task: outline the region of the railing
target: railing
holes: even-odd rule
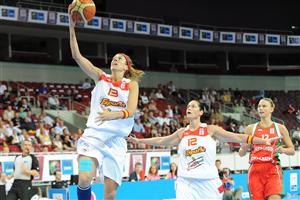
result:
[[[46,95],[42,94],[43,95],[38,95],[37,100],[37,106],[40,107],[45,108],[49,108],[49,105],[46,104],[48,103],[44,100],[48,100],[49,96],[50,95]],[[72,109],[72,98],[70,97],[56,97],[60,100],[66,100],[68,101],[67,106],[68,109]],[[60,107],[59,106],[55,109],[58,110],[59,110]],[[42,106],[41,104],[42,102]]]
[[[240,121],[244,121],[246,124],[250,124],[255,123],[261,120],[259,118],[257,115],[257,112],[254,117],[253,115],[249,114],[250,113],[250,109],[248,108],[246,108],[246,112],[237,113],[235,114],[240,114]],[[230,107],[224,104],[221,107],[221,111],[225,113],[235,113],[233,109],[233,108]],[[273,121],[284,125],[286,123],[283,120],[275,117],[272,117],[272,119]]]
[[[47,100],[49,97],[49,95],[42,94],[35,96],[30,95],[30,88],[20,83],[16,82],[13,83],[16,84],[17,94],[18,92],[18,97],[27,99],[28,102],[34,102],[31,105],[38,107],[47,108]],[[85,105],[75,101],[73,101],[71,97],[61,97],[61,96],[56,98],[63,101],[67,100],[67,108],[73,110],[74,108],[74,104],[79,105],[84,108],[85,112],[88,108],[89,110],[89,107]],[[10,84],[8,81],[8,86],[10,86]],[[34,93],[35,93],[35,91],[31,91]],[[59,108],[58,106],[57,111]]]
[[[76,110],[79,114],[83,115],[87,115],[89,112],[89,108],[90,110],[89,106],[83,104],[76,101],[72,101],[71,109],[74,110]],[[78,107],[78,111],[77,109]]]
[[[37,106],[38,103],[36,97],[31,95],[30,92],[30,88],[29,88],[22,84],[17,82],[15,82],[15,83],[17,87],[17,91],[18,97],[20,97],[22,100],[23,98],[27,99],[27,102],[34,106]],[[24,92],[22,90],[23,88]],[[31,91],[34,92],[36,91]],[[21,94],[22,93],[24,94]]]
[[[250,114],[250,110],[251,109],[247,108],[246,109],[247,112],[242,114],[244,114],[244,115],[255,119],[254,123],[255,122],[256,122],[260,120],[258,116],[257,111],[256,112],[256,116],[255,117],[250,115],[249,112]],[[283,125],[285,124],[284,120],[281,119],[276,117],[272,116],[272,121],[276,122]]]
[[[64,2],[63,4],[53,3],[55,2],[40,1],[24,0],[18,0],[20,1],[16,2],[16,6],[21,7],[28,7],[30,8],[35,7],[41,9],[61,11],[67,11],[67,7],[68,8],[66,0],[64,0]],[[4,3],[5,5],[5,0]]]
[[[59,100],[67,100],[68,102],[68,109],[71,109],[72,107],[72,98],[70,97],[58,97]]]
[[[18,97],[20,94],[21,88],[24,89],[24,92],[28,92],[28,90],[29,88],[22,84],[17,82],[15,82],[15,83],[17,87]]]
[[[240,27],[232,27],[228,26],[224,27],[220,26],[216,26],[201,24],[194,23],[182,21],[180,22],[180,26],[185,26],[197,28],[207,28],[211,30],[223,30],[239,32],[248,32],[246,31],[261,33],[270,33],[287,34],[293,34],[293,32],[292,31],[288,31],[271,29],[260,29],[256,28]]]
[[[30,104],[36,106],[37,105],[36,98],[37,97],[31,96],[19,96],[22,100],[24,98],[28,100],[26,101],[31,103],[32,101],[33,103],[34,104]]]
[[[201,96],[199,96],[201,95],[196,92],[189,90],[189,95],[191,99],[189,99],[187,100],[190,101],[192,99],[200,99]]]

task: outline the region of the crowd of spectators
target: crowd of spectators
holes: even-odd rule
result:
[[[138,104],[138,109],[135,115],[135,124],[133,130],[134,135],[139,138],[147,138],[157,136],[165,136],[170,134],[179,128],[187,126],[187,120],[184,115],[185,109],[185,105],[188,101],[188,99],[182,97],[190,96],[190,98],[198,99],[202,104],[205,110],[205,113],[201,120],[208,123],[218,125],[229,131],[239,133],[243,133],[247,125],[244,121],[239,121],[230,116],[225,117],[222,113],[221,109],[223,105],[226,105],[227,111],[233,114],[244,114],[254,119],[253,124],[258,117],[256,108],[258,101],[266,95],[264,90],[259,91],[251,97],[243,95],[243,93],[237,89],[219,90],[207,89],[196,91],[190,91],[190,95],[186,95],[185,91],[177,90],[173,83],[170,82],[165,85],[159,84],[156,89],[147,90],[147,89],[142,90]],[[298,123],[300,122],[300,111],[295,109],[290,103],[289,105],[286,114],[292,115]],[[218,152],[222,152],[222,147],[229,145],[228,146],[231,151],[237,151],[239,148],[239,144],[230,143],[228,144],[223,144],[217,140],[218,147],[217,148]],[[300,128],[299,123],[297,127],[291,127],[290,133],[297,149],[299,145],[296,128]],[[272,95],[273,102],[278,103],[278,98]],[[132,146],[132,148],[145,148],[145,145],[140,145],[138,146]]]
[[[182,90],[178,90],[171,80],[166,85],[158,84],[157,88],[147,89],[142,87],[138,103],[138,108],[134,116],[135,120],[132,135],[141,138],[146,138],[169,135],[181,127],[185,127],[188,122],[185,116],[185,105],[191,98],[200,100],[205,110],[205,114],[202,118],[202,122],[218,125],[229,131],[243,133],[247,124],[243,122],[238,121],[231,117],[225,117],[220,110],[224,104],[229,108],[231,113],[235,114],[245,113],[252,117],[257,117],[257,113],[255,107],[260,98],[264,97],[265,92],[261,91],[257,94],[250,97],[246,97],[237,89],[220,90],[208,89],[193,91]],[[0,84],[0,142],[4,147],[11,145],[19,145],[25,138],[29,138],[36,144],[40,146],[43,151],[70,151],[75,150],[76,142],[82,131],[80,130],[76,133],[70,133],[67,127],[65,127],[62,119],[53,119],[44,112],[42,112],[38,115],[32,113],[29,99],[18,96],[18,92],[10,90],[5,84]],[[39,106],[44,109],[66,109],[57,95],[52,92],[47,84],[42,83],[36,91],[37,97],[45,95],[48,98]],[[300,121],[300,111],[296,109],[291,103],[284,114],[295,116],[295,120]],[[81,84],[81,88],[89,93],[93,86],[93,82],[86,78]],[[290,132],[297,149],[300,144],[297,129],[295,126]],[[223,144],[217,140],[218,147],[216,151],[221,152],[227,144]],[[140,144],[138,145],[129,144],[129,148],[148,148],[148,146]],[[228,144],[229,148],[233,151],[238,149],[239,145]],[[73,100],[80,101],[81,94],[72,95]],[[67,96],[72,93],[69,88],[64,92]],[[278,101],[274,96],[273,101]]]
[[[44,111],[39,114],[32,114],[32,108],[27,98],[19,98],[7,90],[6,89],[0,97],[0,104],[1,108],[0,117],[0,148],[1,152],[6,153],[13,151],[20,151],[21,142],[27,139],[33,142],[36,151],[42,151],[46,152],[51,151],[75,151],[77,141],[82,133],[81,129],[74,133],[70,132],[67,126],[64,125],[64,121],[58,117],[54,119],[51,117]]]

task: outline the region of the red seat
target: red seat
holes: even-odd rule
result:
[[[21,150],[19,146],[15,145],[9,145],[9,148],[10,152],[21,152]]]

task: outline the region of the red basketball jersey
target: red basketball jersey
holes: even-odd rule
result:
[[[276,153],[276,148],[281,145],[280,140],[277,140],[271,144],[271,146],[266,145],[262,144],[252,144],[251,147],[250,162],[251,164],[258,163],[264,163],[268,162],[273,163],[279,163],[279,157],[277,151]],[[259,123],[256,123],[253,128],[252,135],[261,138],[265,139],[277,137],[280,137],[280,133],[279,129],[278,124],[274,122],[270,127],[264,128],[259,125]]]

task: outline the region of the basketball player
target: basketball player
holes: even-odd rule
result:
[[[263,144],[255,144],[251,145],[250,163],[250,167],[248,173],[248,178],[249,190],[252,200],[260,200],[264,199],[273,200],[281,199],[282,189],[282,173],[279,160],[278,153],[283,153],[289,155],[294,155],[295,151],[289,135],[288,131],[284,125],[278,124],[271,120],[272,112],[274,111],[275,105],[271,99],[267,98],[264,98],[259,101],[258,108],[258,112],[261,120],[257,123],[249,125],[245,130],[245,134],[265,139],[268,139],[276,137],[280,137],[283,142],[284,142],[285,146],[282,146],[281,141],[279,140],[270,146],[267,146]],[[249,145],[242,145],[239,151],[239,156],[244,156],[249,148]]]
[[[139,139],[130,137],[129,141],[136,143],[142,143],[152,145],[169,146],[178,145],[179,162],[178,165],[178,176],[176,184],[176,199],[193,199],[197,200],[202,199],[222,199],[223,190],[223,186],[218,174],[218,171],[215,165],[216,155],[216,143],[215,138],[216,138],[225,142],[257,143],[270,145],[274,139],[266,139],[228,132],[218,126],[205,124],[200,122],[200,119],[203,114],[203,109],[198,101],[192,99],[187,106],[186,115],[189,121],[189,125],[186,127],[178,130],[171,135],[163,137],[158,137],[146,139]]]
[[[91,62],[82,56],[79,50],[74,28],[75,24],[70,16],[70,24],[69,28],[70,34],[70,44],[72,56],[83,71],[95,81],[95,87],[92,92],[90,111],[87,123],[87,127],[84,132],[83,136],[79,139],[77,147],[79,167],[79,182],[77,192],[79,200],[89,200],[91,197],[91,183],[93,174],[96,174],[96,168],[98,168],[100,173],[103,177],[104,187],[104,199],[114,199],[116,194],[116,190],[121,183],[127,148],[126,140],[123,138],[128,136],[132,129],[134,124],[133,115],[137,107],[139,86],[138,85],[139,78],[143,75],[142,71],[133,68],[131,59],[126,55],[122,53],[118,53],[113,57],[110,68],[111,70],[111,75],[107,74],[100,69],[95,67]]]

